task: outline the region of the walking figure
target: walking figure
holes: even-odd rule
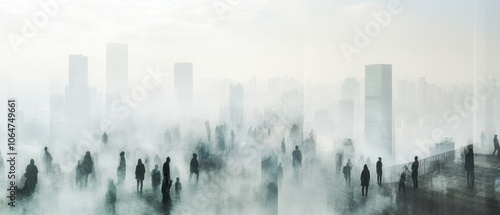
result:
[[[362,194],[363,196],[367,196],[368,192],[369,183],[370,179],[370,173],[368,169],[368,167],[365,163],[363,171],[362,170],[361,175],[360,180],[361,178]]]
[[[189,181],[190,181],[193,174],[196,174],[196,182],[198,182],[199,174],[199,164],[197,158],[197,154],[195,153],[193,153],[193,156],[190,163],[190,174]]]
[[[418,188],[418,171],[419,165],[418,156],[415,156],[415,160],[412,165],[411,168],[412,171],[411,174],[412,179],[414,188]]]
[[[125,180],[126,174],[126,164],[125,153],[123,150],[120,154],[120,160],[119,165],[117,169],[118,184],[122,184]]]
[[[469,151],[466,155],[465,160],[465,169],[467,173],[467,178],[468,186],[473,186],[475,178],[474,169],[474,156],[472,146],[470,149],[469,147]]]
[[[351,171],[352,167],[350,166],[349,161],[343,168],[343,172],[346,183],[346,186],[351,186]]]
[[[493,157],[495,153],[496,152],[497,152],[497,156],[500,157],[500,146],[496,133],[493,140],[494,144],[494,148]]]
[[[171,182],[170,177],[170,158],[168,157],[167,156],[166,161],[163,166],[163,174],[164,178],[168,179],[167,180],[167,184],[170,180]]]
[[[108,136],[106,132],[105,131],[102,137],[102,140],[105,146],[107,144],[108,140]],[[114,186],[114,183],[113,184]]]
[[[25,185],[22,190],[22,193],[27,193],[25,194],[31,195],[34,191],[36,187],[37,183],[38,169],[33,159],[32,160],[31,158],[30,163],[26,168],[25,176],[26,178]]]
[[[135,174],[137,182],[137,192],[138,192],[142,193],[143,187],[143,183],[145,172],[145,168],[144,164],[143,164],[141,159],[138,159],[138,163],[136,167]],[[139,186],[140,184],[140,188],[139,190]]]
[[[292,159],[293,157],[292,164],[292,165],[294,169],[294,175],[297,180],[298,180],[299,173],[299,169],[301,166],[302,156],[298,146],[296,144],[295,149],[292,153]]]
[[[177,176],[175,186],[175,191],[177,199],[180,199],[180,193],[182,189],[182,184],[181,184],[179,179]]]
[[[286,154],[286,149],[285,138],[283,138],[281,144],[281,149],[283,154]]]
[[[108,210],[111,214],[115,214],[115,204],[117,199],[116,192],[116,187],[113,180],[109,178],[108,183],[108,189],[106,195],[106,205]]]
[[[89,151],[87,151],[83,159],[82,165],[83,175],[83,186],[86,187],[87,187],[88,177],[93,171],[94,164]]]
[[[382,177],[382,159],[383,158],[379,157],[377,162],[376,164],[377,180],[378,185],[381,185]]]

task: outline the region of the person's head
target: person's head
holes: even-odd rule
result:
[[[142,164],[142,160],[140,159],[138,159],[138,164]]]
[[[158,164],[155,164],[155,169],[158,169]]]
[[[88,150],[86,153],[86,156],[90,157],[88,156],[90,156],[90,152]]]
[[[368,170],[367,164],[364,165],[364,170]]]
[[[297,151],[299,149],[298,145],[296,145],[295,148]]]
[[[125,154],[125,152],[123,151],[122,152],[121,150],[120,155],[122,158]]]
[[[170,158],[168,156],[166,159],[167,163],[170,163]]]
[[[469,147],[469,153],[473,153],[473,148],[471,147]]]
[[[382,158],[380,157],[377,159],[380,161],[382,161]]]
[[[416,162],[418,160],[418,156],[415,156],[414,160],[415,159]]]
[[[496,133],[494,137],[497,138],[497,134]]]
[[[177,176],[176,181],[179,182],[179,177],[178,178]]]
[[[193,153],[193,158],[197,158],[197,154],[195,153]]]
[[[46,147],[44,147],[44,151],[47,151],[49,149]]]
[[[113,179],[108,179],[108,184],[110,185],[114,185],[114,183]]]
[[[34,165],[35,161],[34,163],[34,159],[31,159],[30,161],[30,165]]]

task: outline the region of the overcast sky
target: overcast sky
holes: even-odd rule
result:
[[[30,20],[43,10],[37,5],[50,0],[34,1],[30,0],[14,1],[0,0],[0,78],[16,88],[48,87],[50,78],[61,89],[67,82],[68,54],[83,54],[88,56],[90,84],[104,90],[105,76],[105,43],[129,43],[129,71],[131,80],[138,79],[145,73],[145,67],[160,64],[168,71],[172,71],[174,62],[190,61],[194,63],[195,79],[199,80],[208,78],[221,79],[225,78],[243,81],[255,76],[259,79],[280,76],[293,76],[301,81],[308,80],[315,82],[339,82],[348,77],[363,77],[365,64],[380,63],[393,64],[394,77],[416,77],[425,76],[429,82],[470,82],[473,70],[474,26],[475,4],[468,0],[399,0],[400,13],[392,16],[390,23],[381,29],[379,34],[370,38],[371,42],[358,53],[351,56],[351,61],[347,61],[340,48],[342,43],[353,45],[356,27],[364,29],[366,24],[377,20],[370,13],[387,10],[389,0],[175,0],[67,0],[45,26],[38,27],[38,33],[31,38],[22,37],[23,18]],[[500,46],[500,15],[496,12],[500,5],[497,1],[489,1],[486,11],[480,13],[479,23],[483,25],[490,45]],[[10,41],[13,34],[26,39],[27,43],[21,43],[17,53]]]

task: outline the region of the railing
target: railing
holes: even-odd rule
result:
[[[434,155],[423,159],[419,159],[419,163],[418,174],[419,176],[431,173],[442,168],[445,164],[449,162],[453,162],[458,155],[460,155],[461,149],[450,151]],[[383,182],[398,182],[401,176],[401,173],[406,169],[403,167],[407,166],[409,171],[407,173],[407,180],[411,178],[411,165],[413,164],[413,160],[412,162],[400,164],[384,168],[383,169]]]

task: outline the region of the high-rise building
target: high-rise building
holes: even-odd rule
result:
[[[384,64],[365,65],[365,135],[366,143],[375,146],[372,148],[380,149],[381,157],[388,158],[385,160],[393,161],[394,157],[393,130],[393,118],[392,95],[392,65]]]
[[[111,43],[106,45],[106,108],[106,114],[109,114],[112,109],[113,101],[120,98],[122,93],[126,93],[128,86],[128,44]]]
[[[193,64],[186,62],[179,63],[174,63],[174,86],[176,98],[180,107],[183,108],[191,108],[193,103]]]
[[[428,85],[425,79],[425,77],[420,77],[418,81],[418,85],[417,100],[418,104],[417,105],[422,113],[426,113],[427,111],[428,92]]]
[[[85,126],[88,121],[89,115],[89,100],[88,77],[88,64],[87,57],[83,55],[69,55],[69,76],[68,84],[65,91],[65,106],[66,120],[70,123],[76,126]]]
[[[243,118],[244,112],[243,114],[244,106],[244,93],[243,86],[240,84],[232,84],[230,85],[229,94],[230,94],[229,99],[229,108],[230,114],[229,118],[232,125],[239,126],[241,126],[243,122]]]

